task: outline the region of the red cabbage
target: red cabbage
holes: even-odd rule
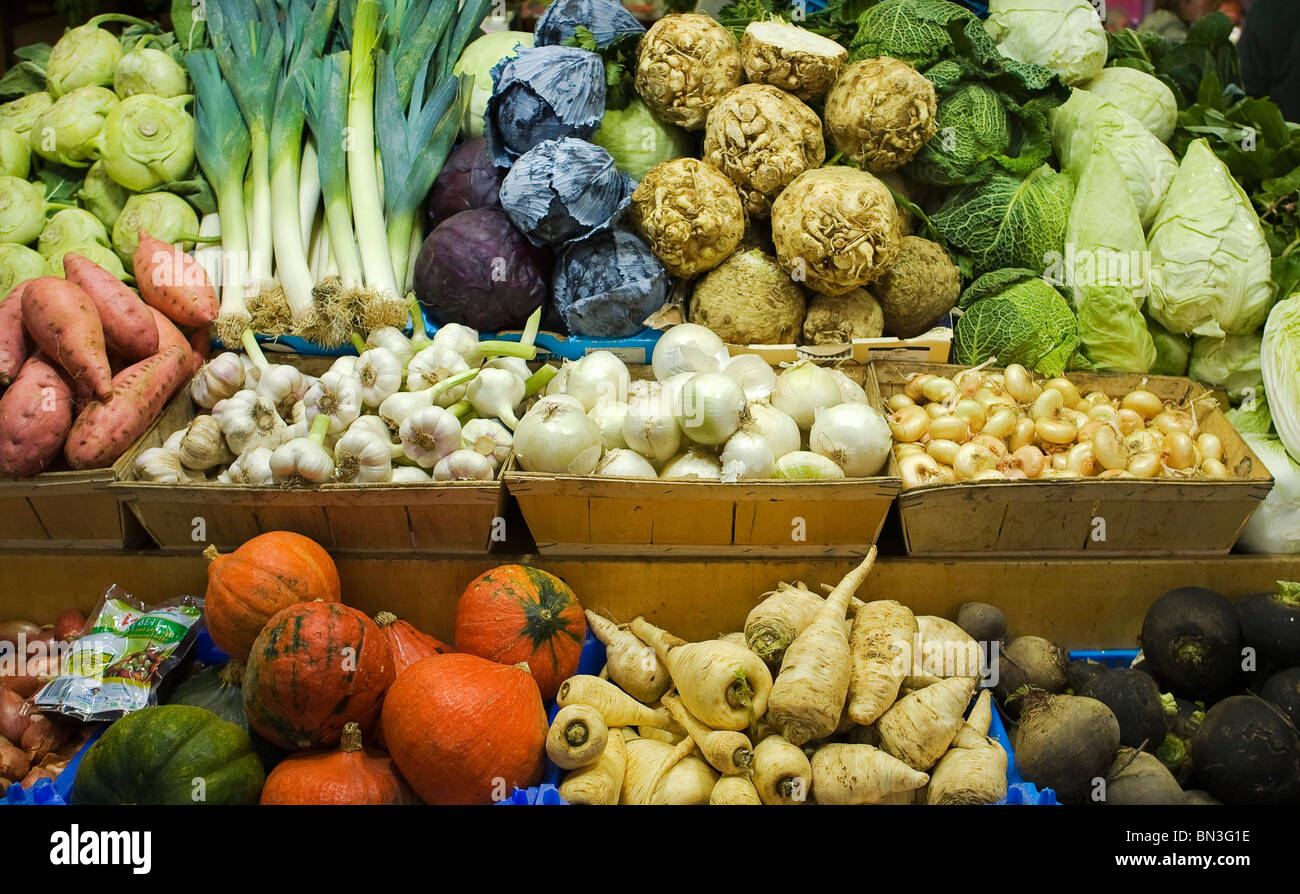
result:
[[[428,200],[427,213],[430,229],[453,215],[462,211],[486,207],[500,207],[499,192],[503,174],[491,161],[487,154],[485,137],[480,136],[462,143],[451,153],[434,183]]]
[[[462,211],[443,221],[425,240],[416,263],[414,286],[417,298],[439,324],[456,322],[487,332],[523,327],[529,315],[547,300],[552,259],[549,250],[531,244],[498,207]]]

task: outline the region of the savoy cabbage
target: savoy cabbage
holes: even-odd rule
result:
[[[953,349],[954,362],[972,367],[994,357],[997,366],[1018,363],[1048,377],[1058,376],[1068,367],[1086,366],[1076,352],[1080,344],[1074,316],[1064,297],[1032,270],[1007,268],[982,275],[964,292],[959,302],[961,313],[955,325]]]

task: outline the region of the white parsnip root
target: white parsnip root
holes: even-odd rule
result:
[[[718,775],[701,759],[688,753],[695,745],[689,738],[675,747],[659,741],[637,737],[626,741],[627,766],[621,799],[623,804],[649,804],[672,805],[704,804],[708,802]]]
[[[606,746],[595,764],[570,772],[561,783],[559,790],[561,797],[570,804],[613,805],[618,803],[622,789],[627,766],[627,754],[624,736],[617,729],[610,733]]]
[[[672,681],[668,671],[652,648],[639,640],[634,634],[622,628],[611,620],[588,609],[585,613],[593,633],[606,648],[608,677],[628,694],[639,701],[649,704],[661,698],[670,688]]]
[[[770,735],[760,741],[754,751],[754,785],[763,803],[769,805],[794,805],[810,801],[813,782],[812,768],[803,750],[778,735]]]
[[[941,617],[921,615],[916,617],[919,631],[920,647],[914,651],[913,671],[902,681],[902,687],[911,690],[920,690],[942,679],[955,676],[977,677],[981,674],[982,653],[977,642],[968,634],[954,623]]]
[[[1008,757],[1001,745],[987,735],[991,720],[991,698],[989,690],[983,690],[954,740],[951,748],[939,761],[932,771],[925,802],[932,805],[961,804],[986,804],[999,802],[1006,794]]]
[[[929,777],[926,773],[917,771],[901,761],[872,746],[833,743],[824,745],[812,757],[813,795],[819,804],[882,804],[892,796],[917,789],[927,784]]]
[[[701,754],[715,769],[726,775],[750,773],[753,761],[752,743],[743,732],[709,729],[691,714],[679,700],[669,695],[664,697],[663,704],[676,720],[685,728]]]
[[[866,578],[876,558],[876,549],[873,545],[859,566],[847,574],[826,600],[817,616],[787,649],[769,699],[768,714],[771,721],[791,743],[798,745],[827,736],[837,728],[848,689],[852,666],[852,661],[844,620],[849,600]]]
[[[604,719],[607,727],[634,726],[646,726],[667,729],[673,725],[670,716],[656,714],[654,710],[632,698],[610,682],[591,675],[575,675],[562,682],[557,695],[557,704],[563,707],[575,704],[583,704],[594,708]]]
[[[855,723],[865,725],[873,723],[897,700],[900,685],[912,666],[912,647],[917,638],[918,624],[911,610],[892,599],[869,602],[855,617],[850,637],[850,648],[853,659],[849,690],[848,714]]]
[[[709,805],[762,805],[762,801],[753,783],[748,776],[722,776],[715,784],[709,800]]]
[[[963,715],[974,691],[974,679],[969,677],[951,677],[903,697],[876,722],[882,749],[917,770],[926,770],[933,766],[949,747],[964,722]]]
[[[597,761],[607,745],[608,728],[601,714],[593,707],[581,704],[572,704],[560,709],[550,727],[546,741],[546,749],[548,756],[554,764],[562,769],[574,769],[587,766]]]

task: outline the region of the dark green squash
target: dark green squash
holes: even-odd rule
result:
[[[166,703],[176,705],[188,705],[210,710],[221,719],[234,724],[248,732],[255,752],[261,759],[265,770],[268,774],[289,752],[270,743],[250,729],[243,705],[242,684],[246,662],[232,659],[225,664],[203,668],[179,684]]]
[[[72,804],[106,805],[127,804],[256,804],[265,779],[265,773],[247,733],[235,724],[222,720],[209,710],[185,705],[167,705],[145,708],[115,721],[83,757],[71,793]]]

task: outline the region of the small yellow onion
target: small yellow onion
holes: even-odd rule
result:
[[[1019,364],[1010,364],[1004,372],[1004,384],[1007,391],[1015,400],[1022,404],[1032,403],[1039,395],[1042,389],[1034,382],[1026,369]]]
[[[1023,417],[1018,419],[1012,433],[1008,438],[1008,444],[1011,450],[1015,451],[1021,447],[1032,444],[1036,433],[1036,424],[1032,418]]]
[[[1018,416],[1017,412],[1010,407],[1000,406],[988,415],[982,428],[982,432],[998,438],[1005,438],[1010,436],[1015,429]]]
[[[952,466],[961,445],[954,441],[946,439],[933,439],[927,444],[925,449],[927,454],[939,462]]]
[[[900,474],[905,488],[941,483],[943,479],[940,465],[931,457],[923,453],[917,453],[906,456],[900,460]]]
[[[1127,470],[1137,478],[1149,479],[1157,477],[1161,470],[1161,459],[1159,454],[1152,452],[1140,452],[1133,456],[1128,463]]]
[[[1141,415],[1144,420],[1149,420],[1160,414],[1164,408],[1162,401],[1152,392],[1142,389],[1137,389],[1126,394],[1121,401],[1121,408],[1134,410]]]
[[[1064,445],[1073,442],[1077,436],[1078,428],[1074,422],[1056,415],[1039,418],[1035,423],[1035,430],[1039,439],[1049,444]]]
[[[887,404],[891,411],[898,411],[907,407],[916,406],[915,402],[905,394],[900,393],[892,396],[888,399]]]
[[[1118,411],[1117,416],[1121,433],[1125,435],[1129,435],[1145,427],[1145,419],[1135,410],[1131,408],[1124,408]]]
[[[953,410],[953,415],[966,421],[971,432],[979,432],[983,430],[987,417],[984,406],[977,401],[969,398],[965,398],[958,401]]]
[[[1020,468],[1029,479],[1037,478],[1041,476],[1047,465],[1047,460],[1045,456],[1038,448],[1031,445],[1026,445],[1017,449],[1013,454]]]
[[[1195,467],[1195,445],[1191,438],[1185,431],[1174,431],[1166,435],[1162,443],[1161,460],[1167,468],[1179,471]]]
[[[909,379],[906,383],[904,389],[904,395],[915,401],[919,401],[925,398],[923,389],[926,383],[931,379],[935,378],[934,374],[926,373],[919,373]]]
[[[987,434],[982,433],[975,436],[971,439],[972,443],[976,443],[985,447],[996,456],[1000,459],[1004,458],[1008,452],[1006,444],[1001,438],[997,438]]]
[[[953,415],[945,415],[931,420],[928,431],[932,438],[952,440],[962,444],[971,438],[971,429],[966,420]]]
[[[1130,451],[1126,441],[1111,425],[1104,425],[1096,431],[1091,439],[1093,454],[1099,463],[1107,470],[1123,470],[1127,468],[1130,457]]]
[[[1200,466],[1200,472],[1204,477],[1214,479],[1228,479],[1230,475],[1225,465],[1219,459],[1205,459]]]
[[[897,410],[886,417],[892,434],[896,441],[905,442],[915,442],[927,433],[930,425],[930,417],[925,409],[912,405]]]
[[[1221,439],[1213,433],[1205,432],[1198,435],[1196,439],[1196,446],[1206,461],[1221,461],[1223,457],[1223,447]]]
[[[1062,395],[1057,389],[1045,389],[1033,402],[1030,412],[1032,419],[1038,420],[1058,413],[1064,407],[1064,400]]]
[[[953,469],[959,480],[971,480],[981,472],[995,469],[998,463],[998,457],[982,444],[968,443],[961,446],[953,464]]]
[[[1095,457],[1091,441],[1081,441],[1070,448],[1067,454],[1066,469],[1078,472],[1082,477],[1094,477],[1100,470],[1100,465]]]
[[[1058,377],[1048,380],[1044,385],[1044,390],[1055,390],[1060,392],[1065,406],[1072,407],[1078,403],[1080,399],[1079,391],[1075,385],[1067,379],[1063,377]]]

